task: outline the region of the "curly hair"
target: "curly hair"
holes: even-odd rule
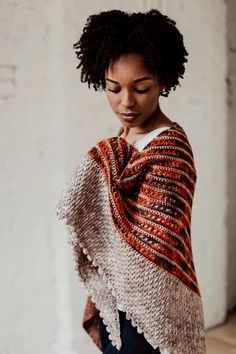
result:
[[[87,20],[80,38],[73,46],[80,64],[76,68],[81,68],[81,82],[87,82],[89,88],[92,83],[94,90],[105,89],[105,72],[108,68],[110,64],[124,54],[133,52],[141,55],[147,68],[154,74],[157,74],[159,79],[165,86],[165,90],[161,92],[161,95],[167,97],[171,89],[175,90],[178,84],[180,87],[179,78],[183,78],[185,70],[184,64],[187,60],[188,55],[183,42],[183,36],[176,27],[176,22],[168,17],[160,13],[158,10],[153,9],[145,13],[129,13],[119,10],[104,11],[97,14],[90,15]]]

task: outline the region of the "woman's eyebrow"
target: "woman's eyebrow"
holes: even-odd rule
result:
[[[136,82],[134,83],[142,81],[147,80],[152,80],[152,78],[150,77],[141,77],[143,78],[139,78],[133,81],[134,82]],[[114,83],[118,84],[119,82],[116,81],[108,78],[106,78],[106,80],[111,82]]]

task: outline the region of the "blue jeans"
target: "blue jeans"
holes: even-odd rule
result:
[[[131,321],[126,319],[125,312],[118,310],[120,319],[120,326],[122,345],[121,349],[117,351],[117,348],[111,344],[111,342],[108,337],[108,332],[107,334],[106,328],[100,316],[99,319],[99,326],[102,348],[103,354],[159,354],[160,352],[158,348],[154,349],[146,340],[142,333],[138,333],[136,328],[132,326]]]

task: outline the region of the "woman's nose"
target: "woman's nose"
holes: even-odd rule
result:
[[[121,103],[123,107],[133,107],[135,105],[135,101],[133,95],[128,91],[127,91],[123,93],[121,99]]]

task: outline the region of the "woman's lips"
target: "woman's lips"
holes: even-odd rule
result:
[[[124,120],[128,122],[135,120],[139,115],[139,113],[128,113],[130,114],[126,113],[128,114],[123,113],[119,113],[119,114],[122,118]]]

